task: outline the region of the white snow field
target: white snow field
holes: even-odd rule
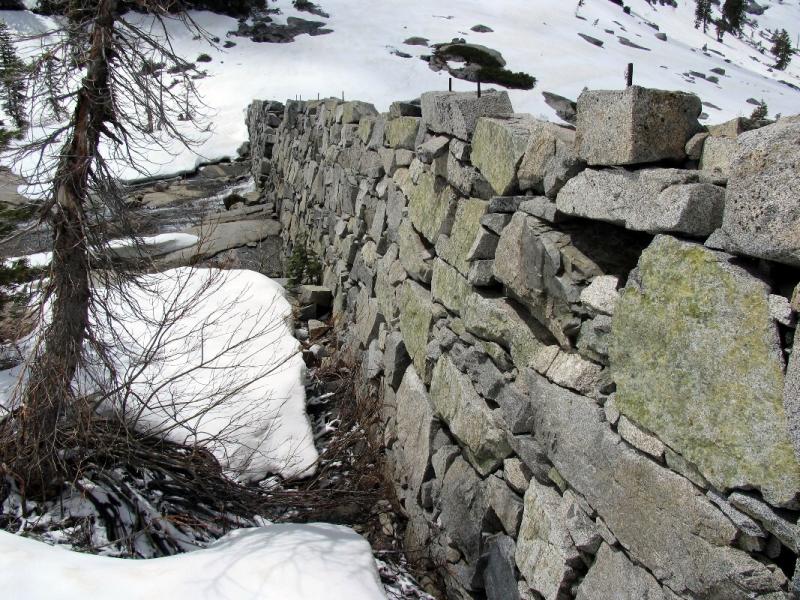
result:
[[[318,0],[319,6],[331,14],[330,20],[294,10],[290,0],[277,0],[269,4],[283,11],[274,18],[279,22],[291,16],[323,21],[334,33],[318,36],[299,35],[292,44],[255,43],[245,38],[225,35],[237,27],[237,20],[205,12],[192,13],[197,22],[211,34],[238,44],[230,49],[212,49],[177,26],[171,30],[176,49],[189,61],[204,51],[212,56],[212,63],[198,63],[210,76],[197,82],[202,97],[212,112],[213,131],[194,152],[172,145],[171,154],[153,148],[144,165],[151,174],[163,174],[192,169],[202,161],[235,156],[235,150],[247,137],[244,120],[246,106],[254,99],[286,99],[334,96],[368,101],[384,112],[393,100],[414,98],[424,91],[447,89],[447,75],[430,71],[419,56],[431,52],[426,47],[404,45],[404,39],[419,35],[437,44],[461,36],[469,42],[484,44],[502,52],[511,70],[528,72],[539,80],[534,91],[509,91],[516,110],[553,120],[558,119],[542,99],[541,90],[576,98],[583,88],[614,89],[623,87],[625,66],[634,62],[636,84],[665,89],[681,89],[697,93],[707,104],[708,124],[748,115],[754,109],[748,98],[766,101],[771,115],[800,113],[800,92],[778,81],[782,79],[800,87],[800,56],[784,72],[773,70],[768,41],[761,40],[768,52],[762,55],[744,41],[728,35],[718,44],[711,28],[707,34],[694,28],[694,1],[680,0],[678,9],[638,0],[628,0],[632,15],[607,0],[587,0],[576,16],[576,1],[555,0],[379,0]],[[758,29],[745,27],[745,37],[760,40],[765,28],[785,27],[795,41],[800,33],[800,0],[765,1],[766,14],[754,17],[762,26]],[[12,28],[24,32],[38,31],[52,21],[26,12],[0,11]],[[711,68],[726,69],[718,83],[683,75],[691,71],[712,75]],[[578,37],[579,32],[603,41],[601,49]],[[477,23],[490,26],[493,33],[475,33],[469,29]],[[619,35],[650,50],[632,48],[619,43]],[[136,172],[121,164],[118,171],[125,178],[137,177]],[[647,21],[657,24],[668,41],[660,41]],[[454,80],[454,90],[474,89],[470,83]],[[409,60],[391,54],[395,48],[414,56]]]
[[[241,270],[195,269],[186,267],[146,276],[140,286],[128,285],[123,292],[96,290],[110,308],[108,319],[99,311],[90,318],[109,348],[121,391],[101,408],[108,411],[124,411],[140,431],[158,433],[175,442],[199,442],[211,450],[229,475],[241,481],[257,481],[274,472],[288,478],[313,474],[318,456],[305,406],[305,366],[290,324],[291,307],[280,284],[256,272]],[[0,406],[16,402],[23,367],[0,372]],[[75,378],[80,394],[90,395],[108,371],[97,365],[88,367]],[[22,343],[23,355],[30,354],[36,340],[35,332]]]
[[[9,600],[156,600],[386,600],[369,544],[349,528],[326,524],[293,525],[276,524],[262,527],[234,531],[204,549],[176,556],[144,560],[119,559],[78,553],[0,531],[0,578],[3,582],[3,598]]]

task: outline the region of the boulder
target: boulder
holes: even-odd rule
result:
[[[358,124],[363,117],[370,116],[377,116],[379,112],[375,109],[374,105],[359,101],[350,101],[340,105],[337,109],[336,114],[337,121],[343,124]]]
[[[561,600],[569,597],[568,592],[571,584],[577,575],[576,569],[581,563],[580,554],[575,546],[567,528],[567,504],[560,494],[550,487],[545,486],[532,479],[524,496],[524,512],[517,540],[516,557],[517,566],[531,589],[542,595],[545,600]]]
[[[432,276],[432,268],[431,261],[433,254],[425,245],[422,240],[420,235],[415,231],[408,219],[404,219],[401,223],[397,235],[397,240],[399,248],[399,258],[401,263],[409,275],[413,278],[423,283],[430,283]]]
[[[431,447],[434,435],[438,429],[431,403],[424,384],[413,367],[407,369],[396,395],[396,428],[397,442],[393,449],[395,459],[398,463],[395,470],[405,478],[406,489],[401,492],[403,496],[407,495],[411,502],[418,503],[420,490],[430,463]]]
[[[474,92],[428,92],[421,95],[422,121],[433,132],[451,135],[466,141],[470,140],[480,117],[504,117],[513,115],[513,109],[507,92],[489,90],[482,93],[480,98]]]
[[[450,234],[446,237],[442,236],[436,246],[437,254],[460,272],[464,276],[468,275],[470,266],[469,254],[478,234],[482,228],[480,222],[486,212],[488,203],[484,200],[472,199],[459,200]]]
[[[576,600],[654,600],[669,600],[669,596],[665,596],[661,587],[653,576],[645,570],[634,564],[621,552],[613,549],[604,543],[598,552],[595,561],[577,591]]]
[[[573,490],[585,498],[609,530],[604,536],[618,540],[634,560],[656,576],[663,584],[682,596],[712,599],[745,600],[781,590],[786,581],[781,572],[774,572],[744,552],[729,546],[737,540],[738,532],[730,520],[707,499],[687,479],[663,467],[624,444],[606,423],[602,408],[583,397],[550,383],[530,369],[522,369],[519,378],[533,403],[536,440],[541,440],[549,458]]]
[[[427,380],[426,348],[434,317],[434,308],[431,298],[430,292],[415,282],[407,279],[399,289],[397,299],[400,310],[400,329],[408,352],[417,371],[423,379]]]
[[[433,371],[430,389],[430,396],[437,414],[448,426],[451,433],[464,445],[467,457],[478,472],[484,476],[490,474],[499,467],[511,451],[500,423],[491,410],[475,390],[468,376],[460,372],[446,355],[439,358]]]
[[[508,293],[528,308],[533,316],[549,329],[561,345],[567,348],[571,347],[570,336],[575,335],[580,327],[580,320],[570,308],[570,304],[579,302],[580,288],[563,273],[566,262],[561,251],[571,245],[568,237],[552,229],[544,222],[518,211],[503,231],[495,254],[494,277],[505,285]],[[600,269],[573,247],[575,258],[581,257],[595,275],[601,274]]]
[[[543,90],[542,95],[546,104],[551,107],[562,120],[574,126],[577,121],[577,103],[571,99]]]
[[[487,561],[483,577],[487,600],[521,600],[517,585],[515,559],[516,544],[510,536],[498,535],[490,539],[487,543]]]
[[[386,339],[384,353],[384,369],[386,380],[393,389],[397,389],[400,384],[411,361],[400,332],[395,331],[389,334]]]
[[[724,239],[721,246],[726,251],[762,258],[800,267],[800,170],[798,155],[800,148],[800,122],[783,121],[740,135],[737,139],[737,150],[731,163],[722,228]]]
[[[554,198],[563,185],[585,167],[585,163],[579,159],[575,150],[575,134],[574,130],[544,121],[533,120],[534,126],[524,155],[520,163],[517,174],[520,190],[524,192],[528,190]]]
[[[443,155],[447,150],[450,139],[445,136],[433,136],[417,148],[417,154],[421,161],[429,165],[435,159]]]
[[[729,176],[732,161],[738,146],[736,140],[724,137],[716,137],[710,136],[706,140],[703,146],[700,162],[700,169],[714,171],[725,177]]]
[[[788,363],[783,398],[784,408],[786,412],[788,423],[788,431],[794,447],[796,457],[800,462],[800,336],[796,331],[793,348]]]
[[[792,504],[800,490],[800,468],[787,432],[787,419],[783,404],[784,379],[776,326],[769,313],[769,290],[765,284],[731,262],[733,257],[667,236],[658,236],[643,254],[635,274],[622,293],[614,314],[609,360],[617,387],[616,405],[621,412],[656,435],[691,463],[719,490],[758,488],[770,502],[780,505]]]
[[[487,510],[486,497],[481,479],[464,459],[457,455],[443,476],[441,495],[441,523],[448,536],[469,562],[476,564],[480,557],[482,526]]]
[[[725,189],[712,184],[702,172],[674,169],[647,169],[636,171],[587,169],[569,181],[558,194],[556,206],[563,213],[613,223],[634,231],[663,232],[677,232],[695,236],[707,236],[720,225],[725,204]]]
[[[452,226],[457,206],[457,197],[453,188],[429,171],[423,171],[410,191],[408,209],[410,218],[416,230],[420,232],[430,243],[435,244],[440,234],[448,235]]]
[[[495,193],[500,196],[510,195],[518,186],[517,170],[532,136],[539,128],[537,120],[527,115],[515,115],[515,116],[501,119],[495,118],[479,118],[473,138],[471,159],[473,164],[490,183]]]
[[[472,289],[466,278],[462,275],[453,267],[444,261],[437,257],[433,263],[433,271],[431,288],[433,299],[442,304],[450,311],[456,314],[461,314],[467,296],[471,293]]]
[[[685,147],[688,140],[702,129],[698,121],[702,108],[700,98],[693,94],[644,88],[633,86],[621,91],[584,91],[577,101],[577,116],[576,145],[578,155],[590,165],[601,165],[606,166],[640,164],[670,159],[683,161],[686,157]]]
[[[581,292],[580,298],[581,302],[595,314],[613,315],[615,306],[619,299],[620,295],[617,289],[619,282],[617,277],[609,275],[601,275],[594,278],[588,287]]]
[[[414,150],[418,131],[420,124],[420,117],[400,117],[387,121],[385,131],[386,144],[391,148],[398,149]]]
[[[540,372],[547,372],[559,349],[551,344],[552,337],[540,323],[526,314],[505,298],[480,293],[475,291],[466,298],[462,315],[467,331],[480,338],[497,343],[510,351],[514,363],[519,367],[531,367]]]

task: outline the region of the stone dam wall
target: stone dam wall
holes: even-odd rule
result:
[[[334,315],[347,326],[348,345],[361,354],[366,375],[383,394],[386,443],[396,490],[406,517],[405,549],[441,574],[448,598],[617,600],[797,598],[798,510],[800,506],[800,358],[795,340],[800,272],[800,119],[794,117],[748,131],[754,124],[743,118],[707,129],[699,126],[700,102],[696,96],[634,87],[624,91],[586,91],[579,97],[575,130],[514,113],[506,93],[427,93],[417,102],[398,102],[384,115],[367,103],[332,101],[253,102],[247,114],[254,174],[280,216],[286,255],[305,242],[321,257]]]

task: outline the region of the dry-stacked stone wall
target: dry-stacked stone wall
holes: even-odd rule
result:
[[[349,340],[384,399],[386,441],[397,492],[407,519],[406,549],[436,566],[451,598],[528,599],[782,599],[796,597],[800,474],[800,353],[794,351],[800,272],[800,118],[787,118],[755,130],[745,118],[707,129],[699,126],[700,100],[693,95],[634,87],[624,91],[586,91],[578,101],[576,130],[515,113],[506,93],[427,93],[417,102],[395,102],[387,115],[360,101],[254,102],[248,115],[254,173],[279,211],[287,255],[297,243],[308,243],[324,261],[323,285],[332,292],[334,314],[348,324]]]

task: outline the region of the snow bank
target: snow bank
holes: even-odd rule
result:
[[[349,528],[328,524],[280,525],[234,531],[205,549],[177,556],[145,560],[125,560],[77,553],[0,531],[0,577],[7,600],[49,600],[56,597],[62,600],[152,600],[161,598],[175,600],[385,600],[369,544]]]
[[[118,377],[113,383],[95,357],[74,382],[80,394],[90,395],[101,383],[121,390],[100,409],[126,413],[140,431],[155,432],[175,442],[201,443],[210,449],[229,473],[242,481],[260,480],[269,472],[291,477],[313,474],[318,456],[305,406],[305,366],[290,325],[291,307],[280,284],[256,272],[240,270],[196,269],[186,267],[146,276],[139,286],[128,285],[123,291],[95,289],[97,296],[104,299],[111,317],[107,319],[99,309],[89,316],[109,349]],[[22,367],[0,373],[0,406],[14,404]],[[24,343],[23,352],[30,354],[35,343],[35,334]]]

